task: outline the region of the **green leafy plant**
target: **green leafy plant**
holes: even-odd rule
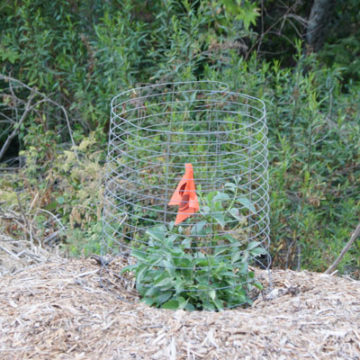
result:
[[[228,183],[226,192],[216,191],[208,193],[204,198],[199,194],[202,201],[200,221],[193,225],[183,225],[178,227],[161,225],[148,229],[146,233],[146,243],[139,246],[134,243],[132,255],[138,262],[125,268],[123,272],[133,271],[136,278],[136,287],[144,302],[151,306],[172,309],[201,310],[221,310],[228,307],[251,304],[249,293],[254,288],[261,289],[262,285],[255,279],[254,272],[249,269],[249,264],[254,258],[267,253],[256,240],[249,243],[246,230],[246,217],[242,214],[244,207],[236,204],[242,204],[251,209],[253,205],[245,197],[237,197],[237,186],[233,183]],[[230,197],[229,192],[235,196]]]

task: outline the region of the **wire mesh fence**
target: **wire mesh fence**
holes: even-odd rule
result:
[[[254,286],[260,287],[256,281],[251,266],[269,267],[270,261],[267,250],[269,245],[269,227],[267,133],[265,105],[262,101],[253,97],[230,91],[225,84],[208,81],[149,85],[123,92],[111,101],[111,118],[105,187],[103,223],[104,241],[103,252],[121,256],[129,263],[136,274],[136,288],[150,305],[169,304],[176,294],[180,307],[183,300],[184,307],[214,309],[237,306],[249,302],[249,293]],[[197,298],[190,307],[189,299],[195,299],[198,294],[203,305],[197,305]]]

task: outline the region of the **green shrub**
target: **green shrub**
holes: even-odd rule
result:
[[[183,308],[189,310],[220,310],[229,307],[251,304],[249,293],[254,287],[261,289],[261,284],[255,279],[253,271],[249,269],[249,264],[257,257],[267,253],[258,241],[249,241],[246,226],[247,221],[242,212],[248,213],[249,209],[241,210],[241,205],[246,204],[248,208],[252,208],[251,202],[243,197],[238,198],[234,189],[235,183],[228,183],[227,187],[232,197],[226,192],[217,191],[208,193],[204,199],[199,191],[201,200],[200,207],[201,216],[200,221],[193,225],[171,226],[167,229],[163,224],[146,230],[147,239],[141,241],[141,245],[133,244],[132,256],[137,260],[137,264],[126,267],[122,271],[134,271],[136,279],[136,288],[143,300],[148,305],[171,309]]]

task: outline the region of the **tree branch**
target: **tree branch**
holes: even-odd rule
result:
[[[10,145],[12,140],[16,137],[19,131],[21,125],[24,121],[26,117],[31,110],[32,106],[31,107],[31,103],[35,95],[36,94],[32,93],[29,98],[27,103],[26,104],[25,109],[20,119],[14,126],[14,128],[12,132],[7,138],[0,151],[0,160],[2,159],[5,153]]]
[[[326,35],[326,31],[332,15],[335,4],[335,0],[315,0],[311,10],[307,28],[306,39],[311,48],[316,52],[321,48],[324,42]]]
[[[66,110],[63,105],[60,104],[51,99],[44,94],[40,92],[35,88],[33,88],[24,83],[19,80],[6,75],[0,74],[0,80],[11,82],[15,82],[27,89],[31,91],[32,94],[36,94],[43,98],[42,102],[47,102],[52,104],[58,107],[63,112],[65,120],[69,134],[72,145],[74,147],[74,151],[77,158],[79,160],[77,152],[75,148],[76,144],[74,140],[71,127],[69,118]],[[14,131],[9,137],[11,138],[7,147],[8,147],[11,141],[17,134],[18,129],[13,129],[17,131],[13,136]],[[17,100],[18,98],[14,94],[11,84],[10,86],[10,90]],[[23,114],[19,122],[25,120],[24,114]],[[26,105],[26,107],[29,103],[29,100]],[[0,157],[0,160],[3,155],[3,153]],[[27,113],[32,109],[30,108]],[[8,142],[9,138],[5,141]]]
[[[334,262],[325,272],[325,274],[331,274],[336,268],[346,253],[350,248],[351,246],[359,236],[360,234],[360,222],[357,226],[350,239],[343,249],[338,257]]]

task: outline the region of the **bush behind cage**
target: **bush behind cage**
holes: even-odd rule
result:
[[[188,270],[193,274],[200,274],[196,281],[199,285],[180,288],[175,281],[168,283],[165,289],[168,294],[186,293],[188,298],[193,291],[213,292],[208,295],[214,299],[214,291],[241,286],[247,293],[252,287],[254,274],[246,268],[248,263],[268,268],[270,261],[267,251],[260,250],[269,248],[269,228],[267,134],[265,106],[262,101],[253,97],[228,90],[226,84],[209,81],[148,85],[122,92],[111,101],[111,117],[105,186],[103,222],[104,242],[103,250],[108,254],[123,256],[130,265],[134,263],[133,254],[140,261],[150,261],[149,252],[155,250],[159,255],[152,263],[154,271],[152,280],[136,285],[151,288],[151,281],[161,283],[161,270],[175,273]],[[179,208],[167,205],[184,172],[186,163],[192,163],[200,210],[178,225],[173,224]],[[231,265],[232,276],[238,280],[229,284],[218,279],[211,270],[221,264]],[[233,307],[249,301],[245,295],[243,300],[236,303],[228,301],[216,307]],[[168,257],[164,249],[172,250],[172,259]]]

